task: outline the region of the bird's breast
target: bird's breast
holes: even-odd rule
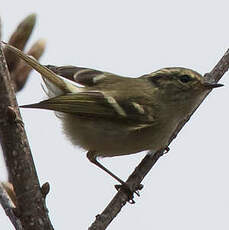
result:
[[[98,152],[98,156],[107,157],[111,157],[115,156],[133,154],[141,151],[148,150],[158,150],[166,146],[169,138],[172,132],[175,128],[174,122],[165,121],[163,122],[148,124],[143,124],[142,126],[134,127],[128,124],[120,123],[119,122],[101,119],[89,119],[77,117],[76,115],[66,114],[61,114],[61,118],[63,122],[63,128],[66,135],[74,145],[81,147],[86,150],[92,150]]]

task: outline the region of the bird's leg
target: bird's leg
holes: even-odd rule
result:
[[[134,203],[133,198],[133,191],[131,189],[127,183],[122,180],[114,174],[100,163],[97,161],[95,152],[93,151],[88,151],[87,156],[87,157],[90,161],[91,162],[103,170],[116,180],[122,185],[120,187],[119,185],[115,186],[118,191],[121,187],[122,188],[127,192],[129,199],[131,203]],[[134,191],[134,193],[136,193],[139,197],[139,193],[136,191]]]
[[[89,151],[87,154],[88,159],[97,166],[106,172],[120,183],[122,184],[126,184],[126,183],[110,171],[100,163],[98,162],[94,154],[91,154],[95,152]]]

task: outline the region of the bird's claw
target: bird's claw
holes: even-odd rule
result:
[[[167,154],[170,150],[170,148],[168,146],[164,149],[163,154]]]
[[[135,193],[139,198],[140,196],[139,189],[140,191],[143,187],[142,183],[141,185],[140,183],[134,190],[133,192],[129,185],[125,183],[126,184],[115,185],[116,190],[120,191],[119,190],[121,189],[126,193],[128,197],[128,201],[130,204],[134,204],[136,202],[132,199],[134,198],[133,193]]]

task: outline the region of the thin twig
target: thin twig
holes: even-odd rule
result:
[[[106,229],[111,222],[117,215],[121,210],[128,200],[127,195],[120,190],[114,197],[108,205],[101,214],[96,216],[96,219],[89,228],[89,230],[102,230]],[[126,182],[129,186],[133,189],[137,188],[150,170],[158,160],[163,154],[162,152],[158,152],[152,156],[148,154],[145,157],[129,177]],[[205,75],[210,80],[214,82],[218,82],[229,68],[229,50],[228,50],[213,69],[211,72]],[[172,135],[171,134],[170,143],[175,139],[177,135],[183,127],[188,121],[192,115],[207,96],[210,92],[209,90],[198,103],[197,107],[193,111],[190,116],[183,121],[179,123],[176,129]]]
[[[0,202],[2,206],[5,211],[6,215],[9,217],[11,222],[14,226],[16,230],[23,230],[20,220],[16,217],[13,210],[15,208],[13,203],[9,197],[2,184],[1,182],[0,184]]]

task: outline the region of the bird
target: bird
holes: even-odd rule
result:
[[[105,167],[98,161],[98,157],[110,157],[133,154],[147,150],[153,155],[156,152],[168,148],[170,138],[179,123],[192,113],[194,109],[206,92],[214,88],[221,87],[222,84],[211,82],[196,71],[182,67],[171,67],[163,68],[136,78],[129,77],[125,77],[111,73],[83,67],[69,66],[64,66],[42,65],[34,58],[25,54],[18,49],[5,43],[4,46],[26,62],[30,66],[41,74],[46,87],[46,91],[48,99],[32,104],[19,106],[23,108],[29,108],[53,110],[62,122],[64,132],[73,145],[79,146],[87,151],[87,158],[94,164],[106,172],[124,186],[128,187],[125,182]]]

